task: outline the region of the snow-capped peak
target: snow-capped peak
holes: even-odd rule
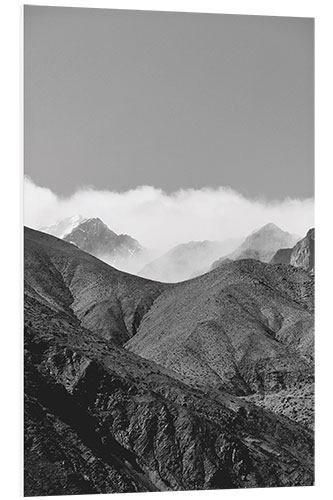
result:
[[[50,234],[59,238],[63,238],[73,230],[77,226],[82,223],[86,219],[79,215],[75,215],[66,219],[58,220],[54,225],[47,227],[42,227],[38,229],[41,231]]]

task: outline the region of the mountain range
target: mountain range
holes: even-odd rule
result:
[[[117,270],[69,242],[45,233],[25,228],[25,315],[25,496],[122,492],[309,485],[313,484],[313,274],[304,269],[286,264],[273,265],[250,259],[229,262],[202,276],[177,284],[155,282]]]
[[[172,283],[184,281],[203,274],[230,261],[250,258],[264,262],[279,263],[290,263],[292,248],[301,238],[282,230],[274,224],[270,223],[255,231],[245,238],[237,238],[220,241],[192,241],[177,245],[161,255],[161,251],[144,248],[137,240],[126,234],[117,234],[98,218],[84,218],[79,215],[62,220],[50,227],[42,227],[42,231],[63,239],[75,245],[82,250],[91,254],[116,268],[151,280]]]

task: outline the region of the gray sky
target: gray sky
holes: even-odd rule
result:
[[[59,195],[68,195],[81,186],[122,191],[141,185],[151,185],[169,192],[184,188],[228,186],[249,197],[263,196],[267,199],[300,198],[313,196],[314,119],[313,114],[314,26],[313,19],[126,11],[74,8],[29,7],[25,8],[25,172],[37,185],[47,187]]]

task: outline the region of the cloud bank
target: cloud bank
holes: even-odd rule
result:
[[[269,222],[273,222],[282,229],[303,236],[314,224],[314,199],[289,199],[271,202],[261,199],[249,199],[229,187],[225,187],[181,190],[168,194],[157,188],[149,186],[141,186],[125,192],[102,191],[91,188],[81,188],[68,198],[59,197],[48,188],[37,186],[29,179],[25,177],[24,186],[24,224],[35,229],[51,225],[62,219],[79,214],[85,217],[100,217],[115,233],[126,233],[137,239],[143,246],[166,250],[177,244],[193,240],[223,240],[229,238],[242,237]]]

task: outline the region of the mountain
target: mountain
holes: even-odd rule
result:
[[[63,239],[75,245],[81,249],[122,270],[129,272],[135,273],[149,260],[155,255],[155,252],[146,249],[141,246],[138,241],[126,234],[117,234],[98,218],[84,218],[80,216],[75,216],[68,219],[65,219],[50,227],[41,229],[42,231],[53,235]]]
[[[223,241],[194,241],[178,245],[170,250],[165,254],[146,265],[138,274],[143,277],[150,279],[166,282],[180,282],[195,277],[208,271],[213,261],[218,257],[228,253],[237,247],[242,240],[238,239],[231,239]]]
[[[229,258],[234,260],[247,259],[255,259],[264,262],[269,262],[277,251],[282,248],[288,247],[292,247],[300,238],[282,230],[273,223],[269,223],[250,234],[236,250],[227,256]],[[215,269],[223,261],[223,257],[212,264],[211,269]]]
[[[314,271],[315,261],[315,232],[314,227],[307,232],[306,236],[295,245],[291,253],[290,260],[290,264],[294,266],[303,268],[310,271]]]
[[[219,298],[223,313],[223,297],[218,292],[233,293],[226,281],[235,281],[235,272],[243,294],[243,301],[233,292],[236,301],[240,300],[247,319],[255,314],[262,293],[274,300],[283,303],[274,316],[272,309],[262,311],[262,322],[269,342],[263,344],[261,355],[265,361],[275,334],[275,344],[290,345],[284,371],[294,375],[288,358],[303,356],[305,379],[311,351],[303,333],[306,312],[311,313],[311,276],[301,269],[270,266],[270,272],[264,266],[255,270],[241,268],[246,262],[228,264],[237,267],[232,271],[224,267],[188,282],[175,285],[157,283],[121,272],[67,242],[44,233],[25,229],[24,306],[25,472],[24,492],[26,496],[123,492],[309,485],[313,484],[313,434],[306,427],[244,399],[209,386],[199,388],[189,382],[193,374],[182,380],[178,370],[171,370],[121,347],[122,343],[148,332],[150,322],[155,323],[165,304],[165,334],[158,328],[155,339],[158,344],[163,335],[170,339],[169,320],[184,325],[180,312],[190,319],[188,337],[195,322],[201,317],[196,329],[200,335],[206,327],[205,320],[207,304]],[[220,350],[222,370],[231,354],[235,357],[248,385],[256,378],[245,376],[257,350],[255,343],[262,338],[251,323],[248,332],[237,333],[239,322],[234,327],[233,353]],[[280,348],[280,358],[275,360],[278,371],[263,382],[265,386],[287,383],[288,377],[280,377],[286,351]],[[244,282],[247,274],[258,288],[257,304]],[[177,300],[190,294],[194,303],[177,305]],[[265,371],[266,362],[262,362],[257,371],[257,383]],[[200,288],[206,283],[200,295],[207,294],[207,302],[199,303]],[[298,336],[292,329],[297,315],[299,326]],[[225,337],[231,327],[226,325],[219,335]],[[189,358],[199,346],[189,345]],[[169,357],[178,347],[169,343]],[[173,318],[167,310],[176,305]],[[290,316],[280,318],[290,307]],[[213,347],[219,336],[210,338]],[[209,306],[206,313],[211,317],[213,310]],[[199,354],[203,359],[205,352],[202,348]],[[182,364],[189,360],[184,356]]]
[[[83,219],[78,225],[73,228],[71,232],[64,236],[64,240],[76,245],[81,249],[95,256],[106,255],[110,255],[111,259],[114,254],[116,260],[118,256],[130,257],[135,253],[144,249],[136,240],[129,236],[124,234],[118,235],[108,228],[109,227],[98,218],[92,218],[90,219]]]

